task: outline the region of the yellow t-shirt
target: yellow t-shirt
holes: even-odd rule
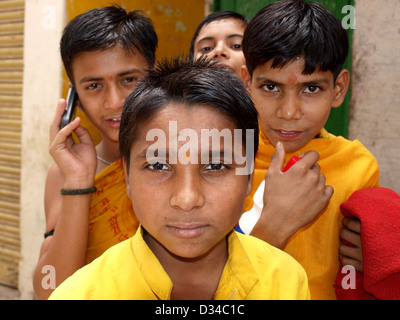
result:
[[[97,191],[92,197],[90,207],[88,244],[86,258],[86,264],[88,264],[112,246],[124,240],[131,238],[137,231],[139,224],[133,210],[131,201],[126,193],[126,188],[122,159],[120,159],[107,167],[95,176],[95,184]]]
[[[335,291],[333,287],[339,267],[338,253],[340,241],[339,232],[342,225],[343,216],[340,211],[340,205],[348,199],[355,190],[379,187],[379,174],[378,163],[372,154],[358,141],[350,141],[342,137],[336,137],[323,129],[317,138],[310,141],[306,146],[292,154],[286,154],[285,163],[294,155],[299,155],[305,151],[316,150],[320,156],[318,162],[321,168],[321,172],[326,176],[326,185],[331,185],[334,189],[334,193],[327,208],[312,223],[301,229],[289,240],[284,250],[292,256],[305,268],[309,281],[310,290],[312,299],[336,299]],[[255,163],[255,172],[251,193],[246,199],[243,213],[249,210],[253,207],[253,196],[260,184],[264,179],[275,149],[269,142],[265,135],[260,131],[260,143]]]
[[[134,237],[107,250],[102,256],[78,271],[59,286],[50,297],[50,299],[72,299],[76,300],[97,299],[104,299],[169,300],[173,286],[171,280],[156,257],[143,239],[143,232],[141,227]],[[228,259],[222,274],[214,299],[219,300],[231,300],[284,299],[310,299],[309,291],[305,271],[292,257],[280,250],[275,248],[256,238],[231,232],[228,239]]]

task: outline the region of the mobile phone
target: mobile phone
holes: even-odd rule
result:
[[[75,112],[78,96],[74,87],[71,87],[68,92],[67,99],[67,105],[61,120],[61,128],[62,128],[69,124],[73,119]]]

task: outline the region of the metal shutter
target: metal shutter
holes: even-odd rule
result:
[[[0,0],[0,7],[0,284],[5,284],[10,286],[17,287],[18,273],[18,266],[20,259],[20,230],[19,226],[20,202],[20,180],[21,162],[22,98],[23,60],[24,14],[24,0]]]

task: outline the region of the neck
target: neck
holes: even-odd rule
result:
[[[112,163],[113,162],[121,158],[121,155],[119,151],[119,147],[118,142],[111,142],[103,139],[96,147],[96,151],[99,156],[105,160]]]
[[[211,300],[214,296],[219,284],[220,279],[228,257],[227,242],[227,237],[225,237],[205,254],[199,257],[193,258],[184,258],[177,256],[172,253],[145,231],[144,239],[158,259],[170,278],[174,285],[171,295],[171,300]]]

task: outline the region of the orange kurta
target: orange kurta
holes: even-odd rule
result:
[[[97,191],[92,197],[90,208],[88,245],[86,259],[86,263],[89,263],[100,255],[110,247],[131,237],[135,234],[139,226],[139,223],[134,213],[131,202],[126,193],[126,188],[122,159],[113,163],[96,175],[95,180],[95,184]]]
[[[315,221],[298,231],[288,242],[284,250],[295,258],[307,271],[312,299],[336,299],[335,291],[333,287],[339,266],[338,253],[340,241],[339,236],[343,216],[340,212],[340,205],[348,199],[355,190],[370,188],[379,186],[379,171],[377,162],[373,155],[358,141],[350,141],[341,137],[336,137],[323,129],[318,137],[309,142],[306,146],[294,153],[286,155],[285,164],[293,156],[311,150],[317,151],[320,156],[318,163],[321,168],[321,172],[326,176],[326,184],[334,187],[334,193],[327,208],[318,217]],[[246,198],[244,213],[253,207],[253,196],[264,179],[266,171],[269,167],[271,158],[276,149],[269,142],[265,135],[260,130],[260,146],[256,156],[255,171],[251,194]]]

